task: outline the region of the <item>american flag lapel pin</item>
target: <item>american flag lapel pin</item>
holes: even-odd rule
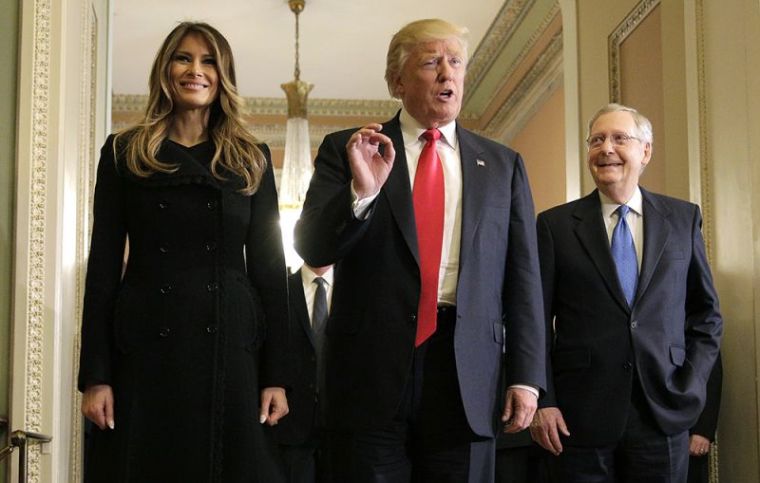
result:
[[[485,167],[485,161],[481,160],[482,159],[477,159],[476,162],[477,166],[481,167]]]

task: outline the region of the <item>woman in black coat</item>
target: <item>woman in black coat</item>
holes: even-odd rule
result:
[[[150,97],[142,122],[110,138],[102,149],[95,192],[93,230],[85,293],[79,380],[84,415],[95,423],[85,470],[86,482],[276,482],[280,479],[260,424],[274,424],[287,413],[286,395],[287,289],[274,178],[269,151],[245,129],[241,112],[243,101],[236,91],[231,47],[218,31],[206,24],[184,22],[168,35],[157,55],[150,76]]]

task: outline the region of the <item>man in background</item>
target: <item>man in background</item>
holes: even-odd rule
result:
[[[293,371],[292,386],[288,394],[290,414],[270,429],[274,440],[278,445],[282,463],[288,483],[321,483],[330,481],[329,463],[324,452],[324,440],[326,436],[319,415],[324,378],[323,363],[324,330],[329,312],[333,289],[333,266],[314,267],[304,264],[298,271],[288,277],[289,294],[291,351],[289,355]]]

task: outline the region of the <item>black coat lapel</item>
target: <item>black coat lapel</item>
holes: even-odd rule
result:
[[[642,260],[642,266],[637,291],[637,300],[643,296],[654,274],[670,235],[670,224],[667,219],[670,210],[655,197],[645,190],[641,189],[643,200],[644,248]]]
[[[300,269],[289,277],[289,295],[291,302],[290,308],[291,314],[307,335],[312,347],[315,347],[314,335],[312,330],[304,293],[301,270]]]
[[[190,184],[200,184],[223,190],[238,190],[244,187],[243,179],[219,165],[218,172],[225,180],[216,179],[210,172],[210,166],[204,165],[194,157],[194,154],[211,160],[214,150],[212,142],[197,148],[192,155],[189,150],[165,138],[157,154],[157,159],[165,163],[176,165],[176,170],[170,173],[156,172],[145,178],[138,177],[127,171],[127,176],[140,184],[151,186],[172,186]]]
[[[623,309],[631,311],[622,291],[614,262],[611,255],[609,243],[602,218],[601,207],[598,191],[594,189],[592,193],[580,200],[573,214],[577,221],[575,232],[581,244],[596,267],[614,298]]]
[[[383,132],[392,139],[396,155],[392,170],[382,190],[387,198],[391,212],[409,248],[419,265],[419,257],[412,194],[409,178],[408,166],[406,160],[404,143],[399,122],[398,113],[393,119],[383,125]]]
[[[467,255],[471,253],[475,236],[482,212],[487,190],[483,189],[489,182],[488,163],[478,164],[477,162],[483,154],[470,132],[462,128],[457,123],[457,134],[460,152],[462,179],[462,210],[461,231],[460,266],[466,262]]]

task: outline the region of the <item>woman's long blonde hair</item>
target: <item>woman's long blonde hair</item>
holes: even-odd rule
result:
[[[255,193],[266,168],[266,158],[257,144],[257,139],[246,129],[244,119],[244,99],[237,93],[233,55],[228,42],[216,29],[203,22],[181,22],[165,39],[154,60],[149,80],[149,95],[148,104],[143,118],[140,122],[117,133],[114,139],[114,155],[120,154],[124,157],[128,170],[140,177],[148,177],[157,172],[170,173],[178,169],[176,165],[159,161],[156,157],[163,141],[168,135],[173,116],[174,105],[169,74],[174,53],[185,36],[192,33],[200,35],[204,39],[215,58],[219,81],[218,96],[211,105],[208,123],[209,135],[215,146],[215,152],[211,162],[211,174],[218,179],[224,179],[218,169],[220,165],[242,178],[246,185],[241,191],[246,194]]]

